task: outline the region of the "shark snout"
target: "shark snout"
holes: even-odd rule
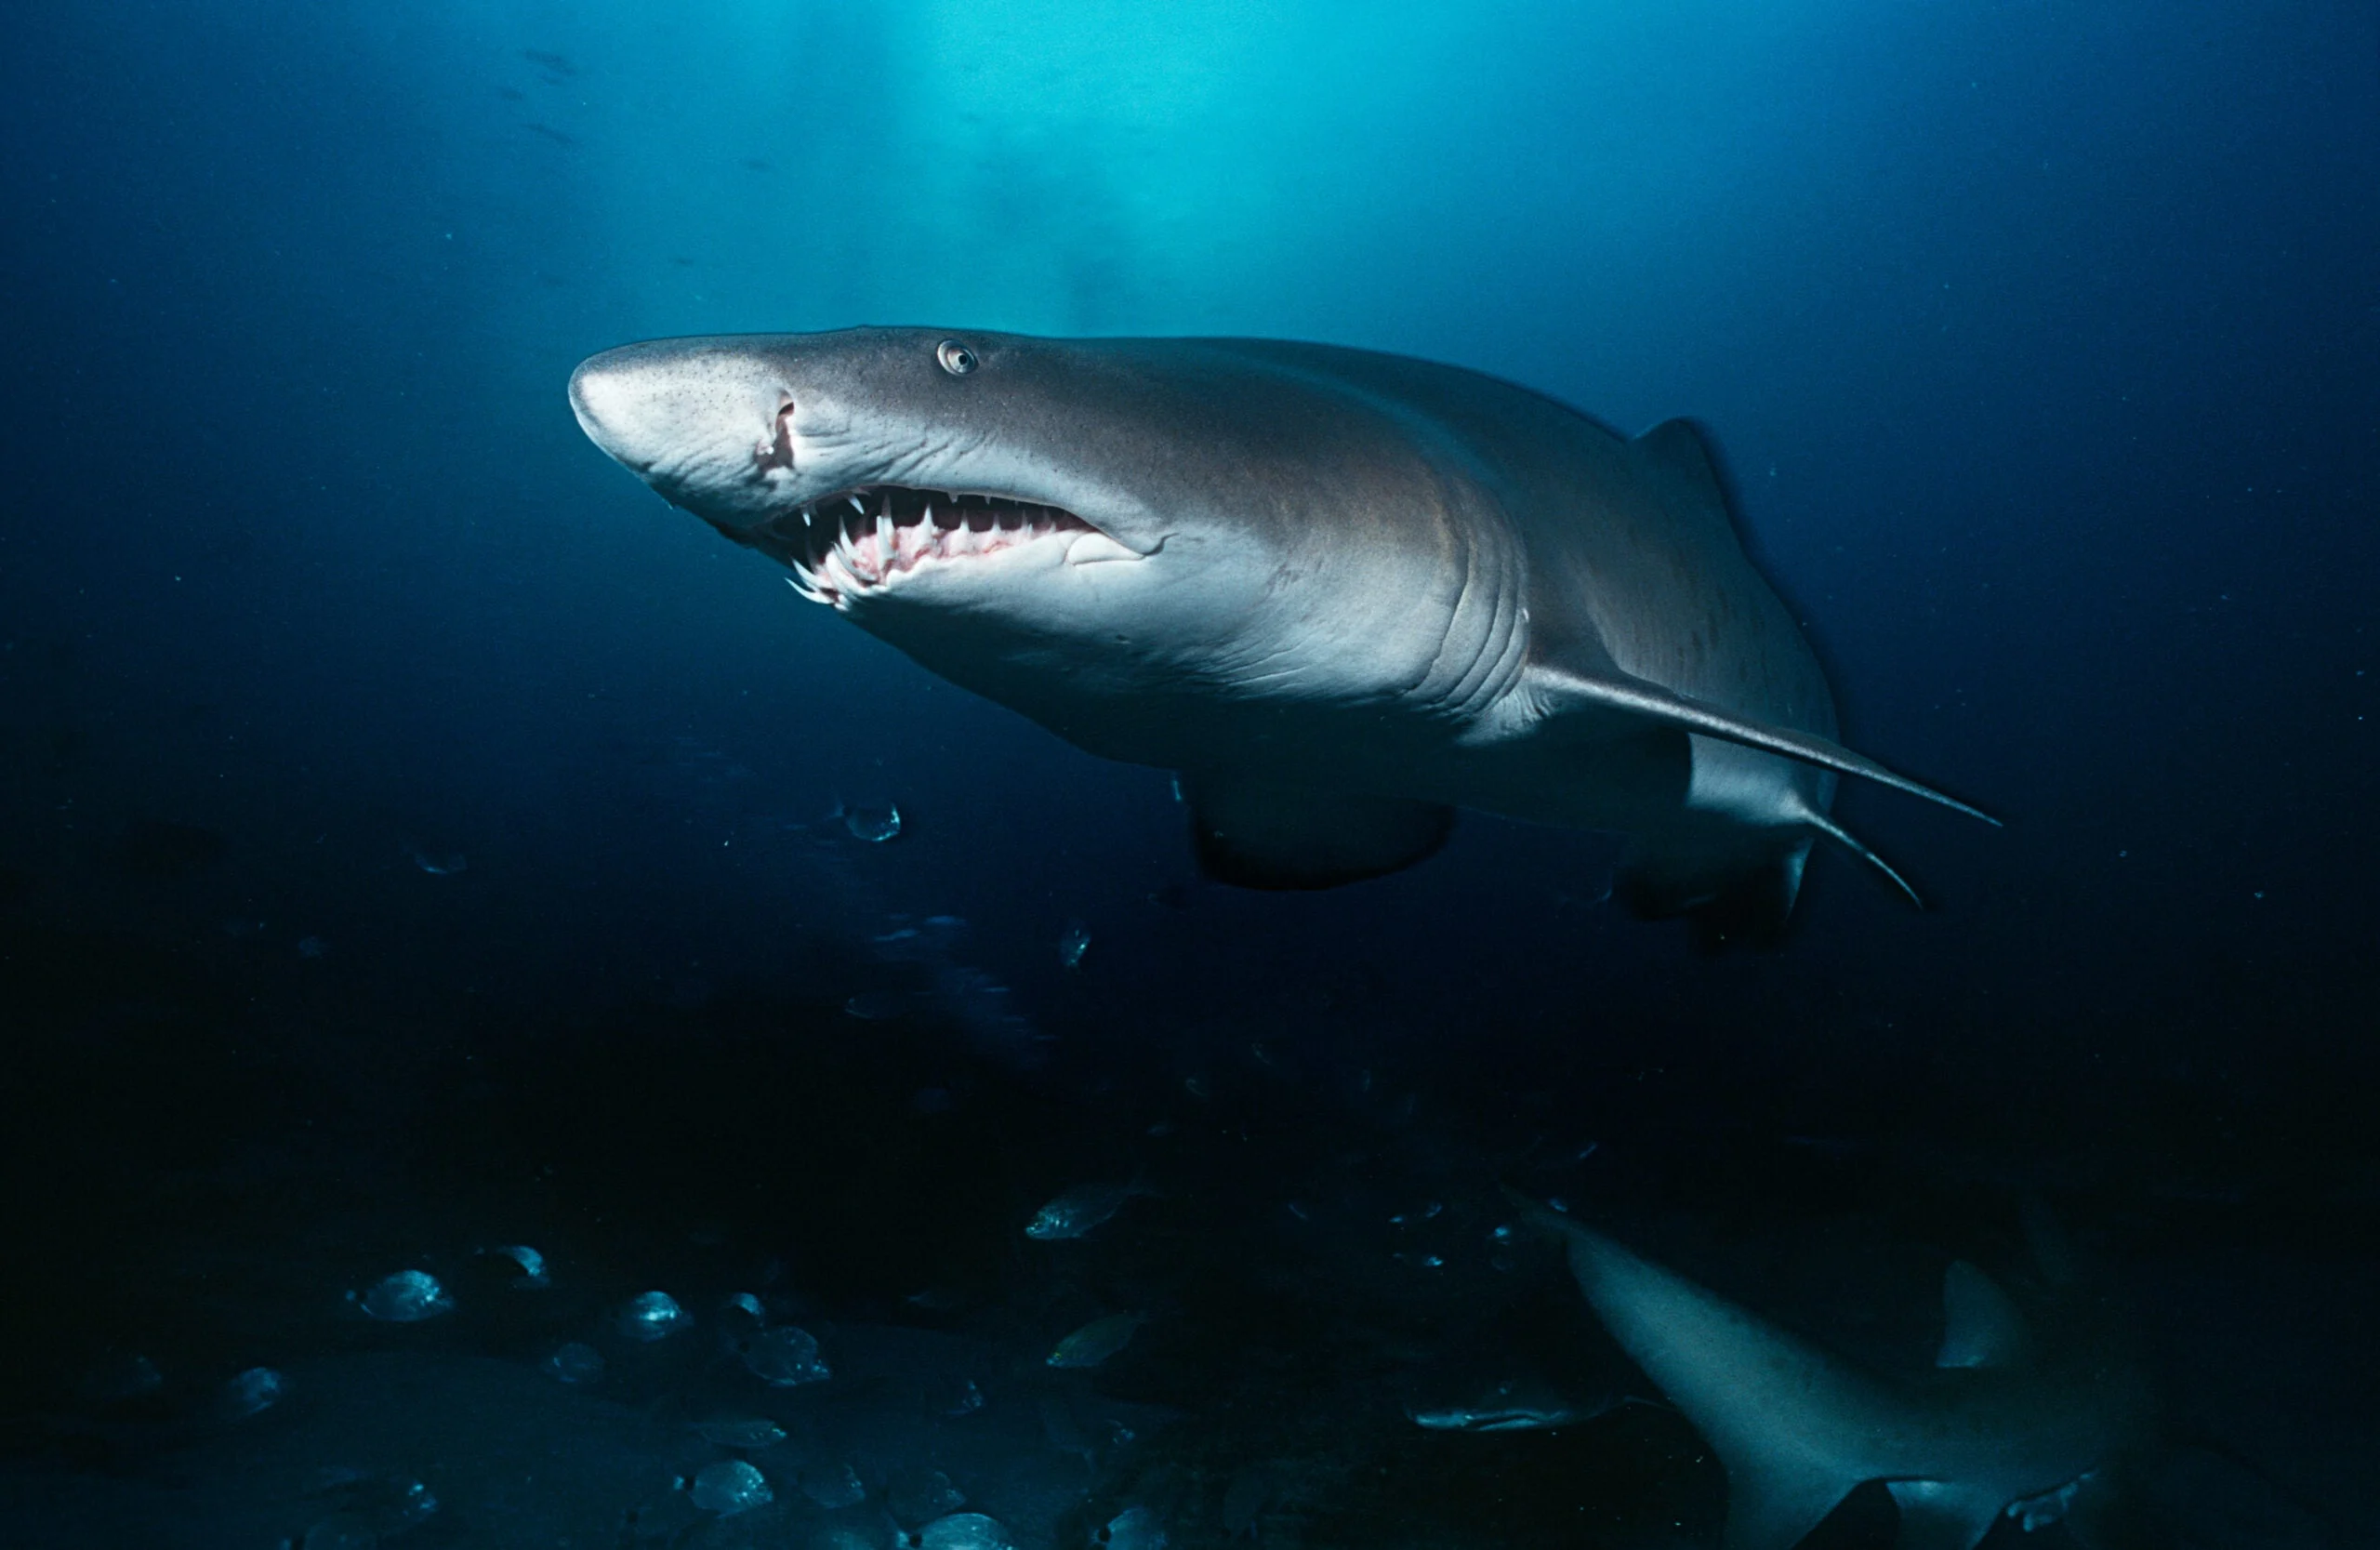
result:
[[[583,362],[571,376],[568,396],[579,425],[591,441],[671,501],[721,521],[747,519],[774,506],[770,475],[791,472],[791,443],[786,425],[794,399],[770,364],[751,352],[691,341],[635,345],[602,352]]]

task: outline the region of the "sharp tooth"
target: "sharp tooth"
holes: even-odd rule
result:
[[[853,511],[863,516],[866,516],[866,510],[864,503],[858,495],[853,494],[847,497]]]
[[[813,523],[813,512],[812,508],[804,506],[801,510],[802,522],[805,528],[810,528]]]
[[[933,506],[930,497],[925,504],[919,525],[931,534],[933,527]]]
[[[891,572],[897,550],[895,540],[895,526],[892,516],[889,497],[877,513],[876,520],[877,545],[882,567],[887,574]]]
[[[815,603],[825,603],[828,601],[826,597],[812,581],[805,571],[787,578],[788,586],[793,588],[804,600]]]
[[[861,583],[845,560],[842,550],[840,546],[827,553],[821,563],[821,571],[826,579],[840,594],[854,593],[861,590]]]

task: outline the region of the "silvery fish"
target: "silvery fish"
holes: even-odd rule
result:
[[[741,1451],[758,1451],[773,1447],[785,1440],[787,1433],[774,1421],[764,1418],[720,1418],[694,1424],[694,1431],[706,1440],[717,1446]]]
[[[1490,1383],[1444,1384],[1435,1395],[1408,1398],[1405,1412],[1413,1423],[1428,1430],[1501,1432],[1550,1428],[1588,1421],[1606,1413],[1624,1401],[1616,1394],[1599,1395],[1587,1401],[1572,1400],[1538,1378],[1513,1376]]]
[[[1043,1241],[1078,1239],[1112,1218],[1130,1197],[1153,1193],[1138,1176],[1132,1182],[1083,1185],[1066,1190],[1043,1206],[1025,1230],[1027,1237]]]
[[[1125,1509],[1106,1524],[1104,1530],[1094,1535],[1094,1543],[1106,1546],[1108,1550],[1166,1550],[1168,1538],[1161,1517],[1151,1508],[1144,1505],[1134,1505]]]
[[[977,1512],[961,1512],[949,1515],[929,1523],[919,1531],[919,1542],[922,1550],[1008,1550],[1012,1543],[1004,1527],[996,1519]]]
[[[769,1504],[774,1497],[764,1475],[757,1467],[740,1459],[708,1464],[694,1476],[689,1490],[696,1508],[726,1517]]]
[[[1139,1314],[1115,1314],[1099,1318],[1078,1329],[1059,1342],[1047,1359],[1048,1366],[1064,1369],[1084,1369],[1099,1366],[1124,1349],[1147,1316]]]
[[[434,1277],[424,1271],[409,1269],[390,1274],[358,1298],[350,1292],[349,1299],[359,1301],[362,1310],[371,1318],[387,1322],[407,1323],[426,1320],[453,1311],[456,1304]]]
[[[508,1260],[518,1265],[522,1274],[510,1283],[517,1290],[541,1290],[550,1286],[550,1281],[542,1254],[532,1246],[514,1244],[484,1248],[480,1251],[481,1254]]]

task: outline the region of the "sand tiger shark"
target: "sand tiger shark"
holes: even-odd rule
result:
[[[2077,1277],[2071,1255],[2045,1245],[2043,1232],[2030,1219],[2044,1286],[2029,1317],[1999,1284],[1971,1264],[1953,1262],[1944,1278],[1945,1333],[1934,1371],[1895,1374],[1866,1372],[1633,1252],[1582,1223],[1514,1195],[1528,1222],[1561,1243],[1586,1300],[1622,1348],[1715,1450],[1728,1479],[1725,1550],[1790,1550],[1859,1484],[1883,1480],[1898,1504],[1900,1550],[1970,1550],[2004,1517],[2030,1531],[2060,1521],[2087,1550],[2123,1550],[2139,1543],[2141,1524],[2125,1485],[2158,1437],[2154,1405],[2136,1336],[2122,1307]]]
[[[1092,754],[1178,772],[1202,868],[1225,882],[1264,888],[1320,888],[1395,872],[1439,849],[1460,807],[1625,836],[1620,891],[1641,916],[1689,915],[1711,941],[1774,936],[1789,914],[1814,840],[1841,844],[1905,893],[1908,884],[1829,816],[1837,775],[1858,775],[1972,814],[1976,811],[1839,746],[1830,686],[1801,630],[1742,550],[1712,449],[1691,423],[1673,419],[1631,440],[1537,392],[1461,368],[1344,348],[1258,339],[1061,339],[909,327],[669,339],[608,350],[575,369],[569,398],[587,434],[668,501],[790,568],[790,584],[948,680],[1018,711]]]

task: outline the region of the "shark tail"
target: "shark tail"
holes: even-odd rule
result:
[[[1882,1398],[1828,1357],[1717,1294],[1639,1256],[1603,1234],[1508,1189],[1527,1224],[1562,1242],[1580,1289],[1608,1331],[1717,1451],[1728,1482],[1725,1550],[1792,1550],[1858,1485],[1884,1473],[1853,1442]],[[1829,1414],[1831,1424],[1814,1427],[1784,1424],[1796,1411]]]

